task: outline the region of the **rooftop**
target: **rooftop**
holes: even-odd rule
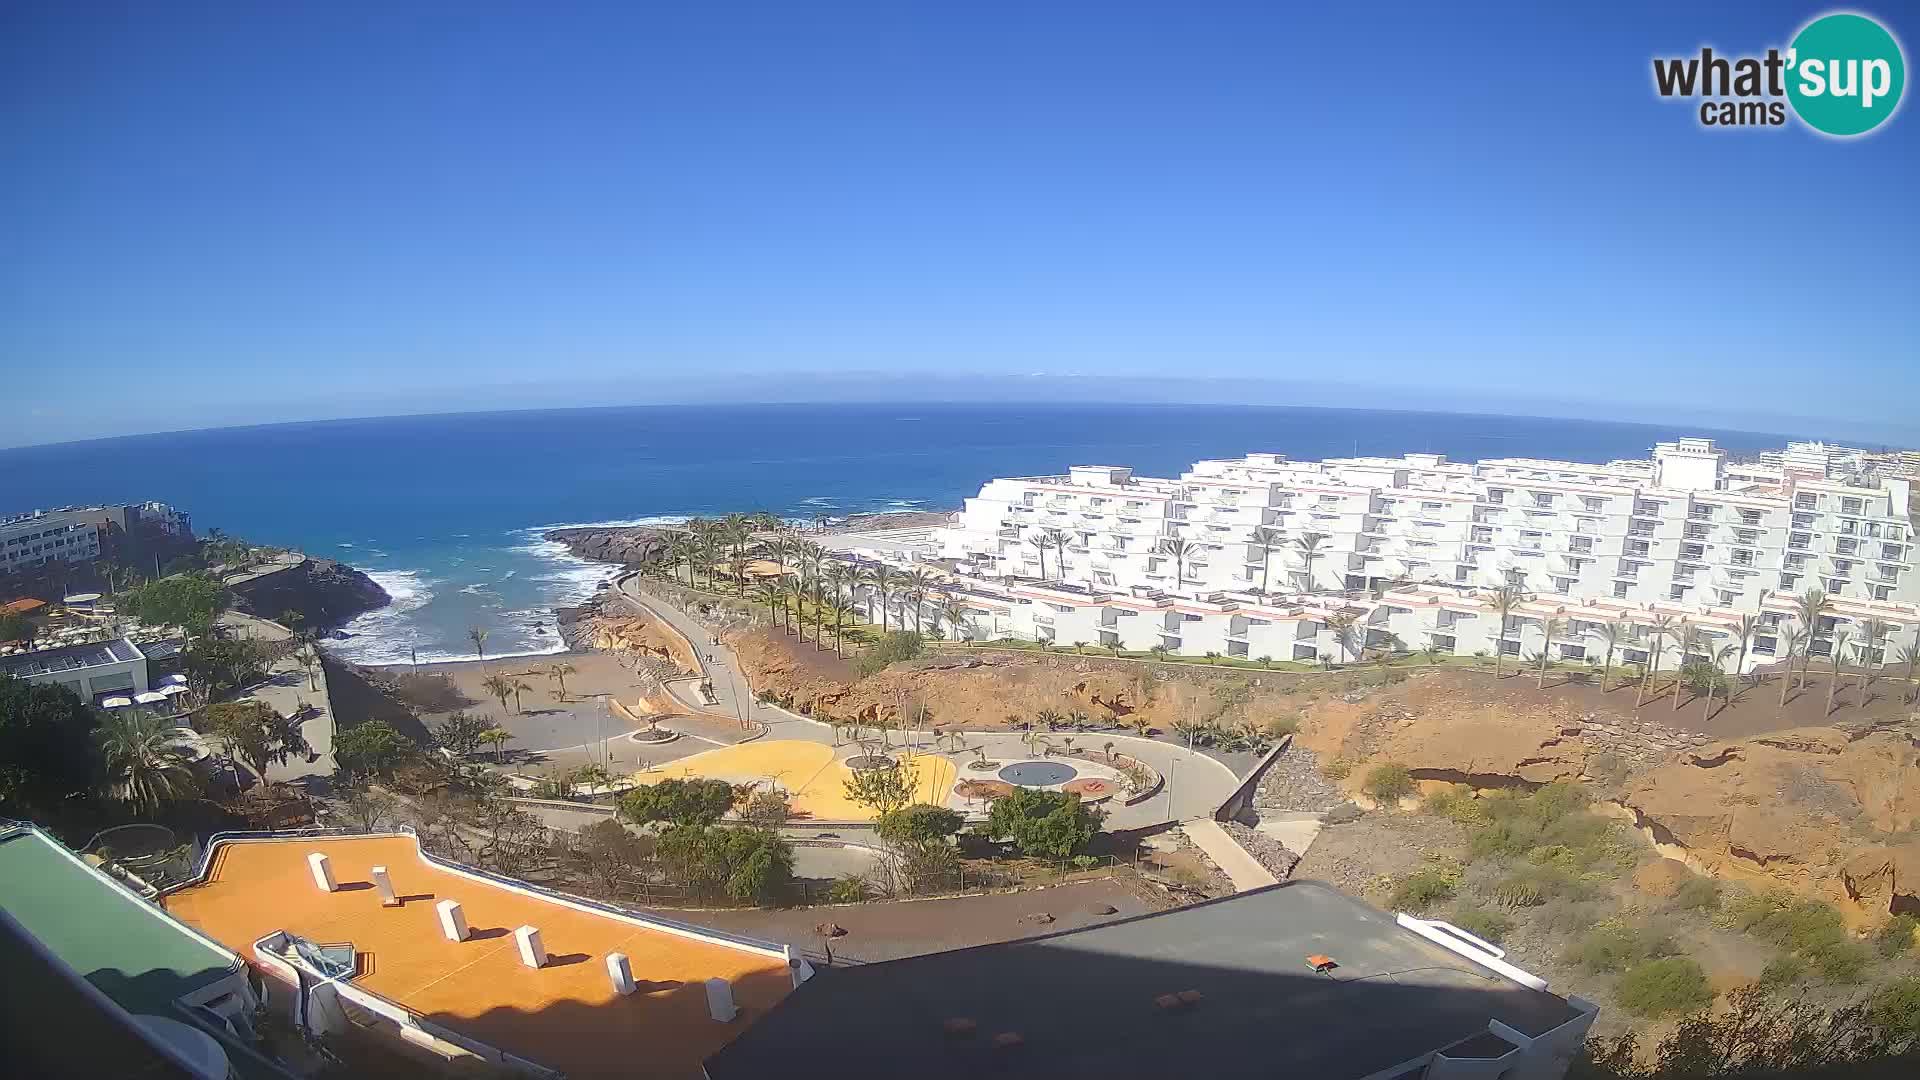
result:
[[[171,891],[161,898],[168,911],[248,956],[256,941],[282,930],[320,944],[351,943],[360,961],[355,983],[447,1028],[578,1078],[609,1076],[698,1077],[701,1062],[791,993],[792,976],[777,946],[739,944],[677,932],[677,924],[651,923],[568,902],[425,860],[411,835],[330,838],[292,837],[230,842],[217,847],[204,881]],[[740,1017],[724,1025],[710,1018],[703,983],[712,976],[732,980]],[[442,898],[459,900],[472,930],[471,940],[457,944],[442,937],[434,907]],[[536,970],[520,964],[512,931],[523,924],[539,927],[550,960]],[[623,999],[612,990],[604,962],[608,952],[626,953],[640,991]],[[329,856],[340,891],[321,893],[310,876],[306,856],[316,850]],[[367,873],[374,864],[386,866],[402,906],[384,909]]]
[[[712,1080],[784,1075],[798,1062],[827,1062],[836,1077],[913,1075],[920,1080],[1005,1073],[1057,1077],[1165,1076],[1360,1077],[1476,1037],[1496,1018],[1527,1035],[1540,1035],[1580,1015],[1564,998],[1505,979],[1398,926],[1391,916],[1316,882],[1294,881],[1176,910],[1031,939],[821,972],[770,1015],[706,1063]],[[1328,955],[1339,965],[1323,975],[1311,970],[1308,955]],[[1197,990],[1197,1000],[1169,1008],[1156,999]],[[951,1021],[971,1021],[971,1034],[950,1034]]]
[[[123,889],[51,838],[36,830],[20,828],[0,833],[0,906],[57,957],[130,1012],[171,1016],[171,1002],[211,984],[239,969],[240,958],[180,925],[153,906]]]
[[[140,659],[143,654],[128,640],[121,638],[108,641],[66,646],[0,657],[0,674],[24,678],[40,675],[73,671]]]

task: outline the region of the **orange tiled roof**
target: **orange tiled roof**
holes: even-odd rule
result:
[[[163,896],[165,909],[252,961],[255,941],[281,930],[321,943],[351,943],[363,961],[354,984],[383,996],[438,1024],[577,1078],[594,1077],[699,1077],[702,1062],[791,992],[791,974],[781,958],[669,932],[519,891],[426,862],[410,836],[290,838],[229,843],[218,849],[206,880]],[[716,976],[732,980],[740,1017],[725,1024],[710,1019],[703,981]],[[439,930],[435,904],[443,898],[461,901],[473,936],[468,942],[450,943]],[[550,962],[538,970],[521,965],[512,931],[523,924],[539,927]],[[615,951],[628,955],[639,992],[622,999],[611,988],[604,957]],[[329,855],[339,892],[321,893],[311,878],[306,856],[315,850]],[[373,865],[385,865],[403,905],[384,909],[367,873]]]

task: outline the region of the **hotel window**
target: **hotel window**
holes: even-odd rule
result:
[[[1604,510],[1606,502],[1604,498],[1588,496],[1583,498],[1583,504],[1586,510],[1592,512],[1600,512]]]
[[[1747,549],[1737,549],[1731,553],[1733,564],[1737,566],[1750,567],[1755,564],[1755,552]]]
[[[1857,523],[1851,520],[1842,519],[1839,523],[1837,532],[1843,535],[1854,535],[1857,531]]]
[[[1534,493],[1534,503],[1536,507],[1543,508],[1551,508],[1554,504],[1554,495],[1550,493],[1540,492]]]
[[[1736,600],[1736,593],[1732,591],[1723,589],[1718,592],[1719,603],[1724,606],[1730,606],[1734,604]]]
[[[1780,591],[1789,591],[1795,588],[1800,579],[1800,575],[1783,573],[1779,577],[1780,585]]]
[[[1576,552],[1587,553],[1592,552],[1592,538],[1587,536],[1576,536],[1569,537],[1569,550]]]
[[[1635,556],[1647,556],[1650,552],[1650,544],[1644,540],[1630,540],[1627,545],[1627,554]]]
[[[1455,581],[1461,583],[1468,582],[1471,568],[1471,566],[1463,564],[1455,566]]]
[[[1741,509],[1740,512],[1742,523],[1751,526],[1759,525],[1762,519],[1762,515],[1761,511],[1752,509]]]
[[[1893,591],[1892,586],[1874,586],[1873,591],[1874,599],[1882,601],[1891,600]]]
[[[1685,529],[1685,538],[1698,540],[1706,538],[1710,529],[1707,525],[1696,523],[1689,523]]]
[[[1670,587],[1669,596],[1669,600],[1684,600],[1688,587],[1685,585],[1675,584]]]
[[[1796,496],[1795,505],[1797,509],[1810,510],[1816,509],[1818,505],[1818,496],[1814,494],[1803,493]]]
[[[1898,560],[1902,558],[1902,546],[1898,544],[1883,544],[1881,550],[1881,558],[1893,560]]]
[[[1612,594],[1614,598],[1621,599],[1627,598],[1630,585],[1626,582],[1615,582]]]
[[[1421,505],[1422,511],[1438,511],[1444,509],[1444,504],[1440,502],[1424,501]]]
[[[1842,537],[1835,541],[1835,553],[1852,555],[1858,551],[1858,541],[1854,539]]]
[[[1827,591],[1836,594],[1842,593],[1847,583],[1845,578],[1834,577],[1827,580]]]
[[[1711,520],[1717,507],[1707,504],[1698,504],[1689,508],[1689,519],[1700,520]]]
[[[1842,498],[1841,503],[1841,513],[1852,515],[1857,515],[1861,513],[1863,504],[1862,500],[1857,498]]]
[[[1569,594],[1575,579],[1564,577],[1556,577],[1553,579],[1554,585],[1554,592],[1561,594]]]
[[[1488,488],[1486,494],[1489,502],[1495,504],[1504,504],[1505,497],[1506,493],[1505,489],[1493,488]]]
[[[1834,572],[1838,574],[1850,574],[1853,565],[1852,561],[1841,559],[1834,559],[1833,564]]]

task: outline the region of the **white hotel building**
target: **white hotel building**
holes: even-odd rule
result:
[[[1812,652],[1827,655],[1833,629],[1877,620],[1892,626],[1888,649],[1920,634],[1920,580],[1914,576],[1913,478],[1813,444],[1795,444],[1771,461],[1731,465],[1709,439],[1684,439],[1655,447],[1651,459],[1594,464],[1515,458],[1458,463],[1435,454],[1297,462],[1273,453],[1198,462],[1178,479],[1136,477],[1127,467],[1073,467],[1066,475],[994,479],[934,536],[927,557],[949,571],[970,606],[972,635],[1278,660],[1351,659],[1370,645],[1535,656],[1545,647],[1555,660],[1598,660],[1595,629],[1609,619],[1642,628],[1661,615],[1685,620],[1711,646],[1737,641],[1741,616],[1758,618],[1743,667],[1771,662],[1797,595],[1817,587],[1832,597]],[[1503,634],[1483,595],[1509,583],[1530,595]],[[1616,654],[1615,663],[1646,661],[1645,640]],[[1295,541],[1319,533],[1319,554],[1309,563]],[[1180,559],[1165,550],[1170,539],[1187,545]],[[1550,643],[1541,632],[1551,619],[1560,626]]]

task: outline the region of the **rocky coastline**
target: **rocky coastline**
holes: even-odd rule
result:
[[[275,619],[288,610],[299,611],[304,619],[303,628],[322,629],[337,627],[366,612],[385,606],[392,601],[388,593],[364,572],[334,560],[308,558],[295,565],[232,585],[239,608],[262,618]]]

